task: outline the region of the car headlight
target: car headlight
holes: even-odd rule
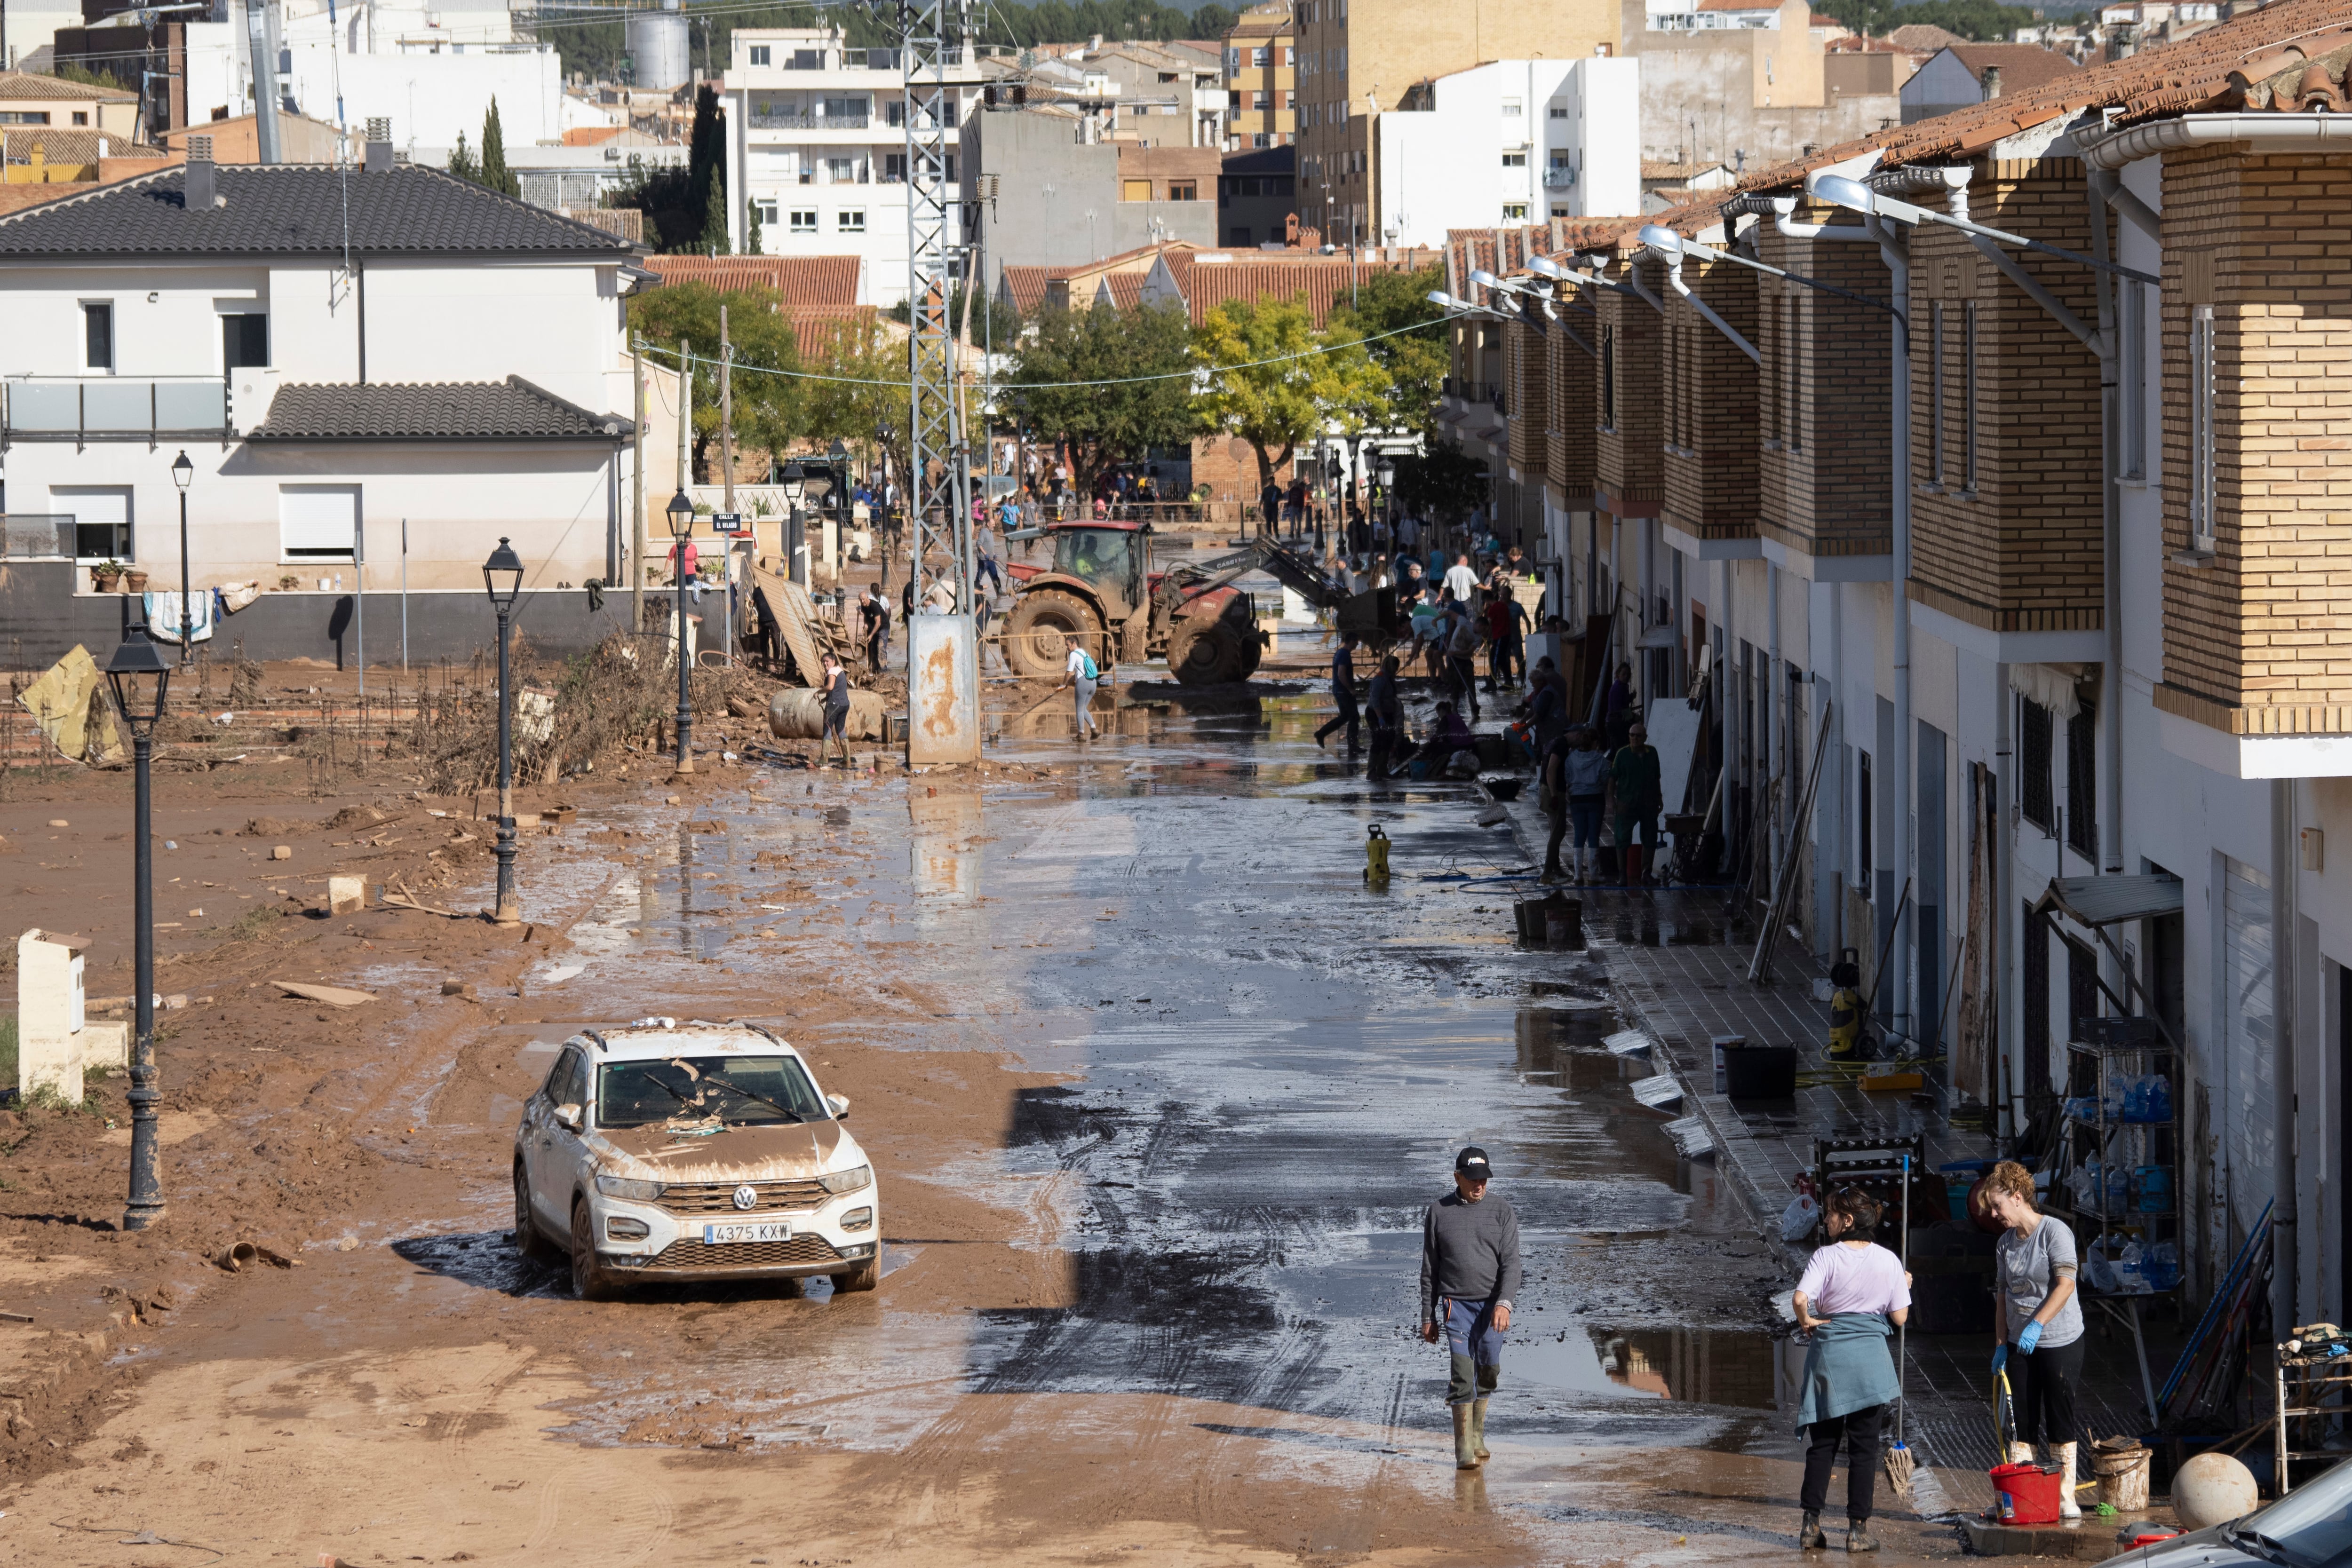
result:
[[[819,1178],[822,1185],[829,1194],[838,1195],[856,1190],[872,1184],[871,1166],[861,1165],[843,1171],[823,1175]]]
[[[658,1182],[625,1178],[601,1175],[596,1177],[596,1188],[604,1196],[629,1200],[649,1202],[657,1200],[663,1195],[664,1184]]]
[[[861,1230],[872,1227],[875,1210],[869,1206],[850,1210],[841,1218],[840,1226],[842,1229],[851,1231]]]

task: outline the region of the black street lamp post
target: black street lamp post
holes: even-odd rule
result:
[[[159,1099],[153,1050],[154,968],[151,810],[151,768],[154,731],[163,711],[171,668],[151,639],[142,635],[121,643],[110,657],[106,672],[118,706],[132,733],[135,763],[134,824],[136,1035],[127,1096],[132,1118],[129,1198],[121,1225],[126,1231],[144,1229],[163,1217],[165,1207],[161,1192],[155,1106]]]
[[[194,466],[183,450],[170,467],[179,496],[180,534],[182,562],[180,587],[180,632],[182,643],[182,665],[187,665],[193,659],[193,624],[188,517],[188,492]]]
[[[692,773],[691,741],[692,716],[689,688],[690,664],[687,619],[687,578],[685,569],[685,549],[693,526],[694,508],[691,501],[681,488],[666,509],[669,528],[674,540],[673,556],[677,630],[678,695],[676,719],[676,773]]]
[[[511,616],[523,574],[523,565],[505,537],[482,567],[487,591],[496,613],[498,631],[499,749],[498,772],[499,801],[496,839],[497,892],[492,921],[500,925],[519,925],[522,918],[515,881],[516,841],[512,795],[512,722],[513,700],[509,653]]]

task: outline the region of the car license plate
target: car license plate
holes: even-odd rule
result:
[[[771,1221],[726,1224],[706,1224],[703,1228],[703,1241],[708,1245],[789,1241],[792,1238],[791,1227],[787,1222]]]

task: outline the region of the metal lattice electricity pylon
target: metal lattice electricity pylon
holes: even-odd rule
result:
[[[949,184],[949,156],[960,122],[960,99],[947,79],[950,64],[960,64],[971,36],[969,0],[903,0],[898,8],[902,42],[908,192],[910,406],[908,484],[911,543],[910,578],[919,602],[934,582],[944,580],[954,589],[954,613],[968,616],[974,609],[968,463],[961,415],[958,345],[952,312],[950,221],[959,199]]]

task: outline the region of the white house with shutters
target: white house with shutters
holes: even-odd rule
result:
[[[480,561],[507,536],[527,563],[527,591],[583,595],[589,580],[625,580],[635,451],[625,296],[648,279],[626,241],[432,170],[398,164],[380,143],[362,166],[218,166],[201,161],[0,217],[0,308],[13,326],[0,357],[0,476],[7,559],[0,613],[19,627],[61,612],[85,632],[116,605],[57,612],[22,601],[34,560],[71,561],[71,595],[93,598],[91,566],[116,559],[147,571],[152,591],[180,580],[181,500],[172,466],[184,451],[194,470],[185,491],[187,548],[197,588],[258,581],[264,598],[236,622],[283,653],[268,625],[308,626],[304,598],[397,594],[482,597]],[[647,477],[657,507],[673,480],[674,416]],[[655,416],[677,406],[674,378],[656,371]],[[551,600],[537,612],[549,626],[574,612]]]

